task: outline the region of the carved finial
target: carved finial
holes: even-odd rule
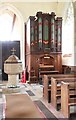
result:
[[[11,49],[13,55],[14,55],[16,50],[15,49],[14,47],[13,49]]]

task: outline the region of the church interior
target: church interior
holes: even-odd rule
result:
[[[36,118],[43,119],[48,119],[46,120],[53,119],[59,120],[63,118],[66,118],[70,120],[75,120],[76,118],[76,62],[75,60],[76,56],[76,26],[75,28],[76,22],[76,0],[68,0],[68,2],[65,0],[59,1],[61,0],[54,0],[56,1],[48,0],[39,0],[33,1],[35,0],[24,1],[8,0],[4,1],[4,0],[0,4],[0,61],[0,119],[2,120],[3,118],[8,119],[25,119],[29,118],[36,119]]]

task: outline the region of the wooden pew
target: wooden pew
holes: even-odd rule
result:
[[[58,78],[72,77],[76,76],[76,75],[72,74],[52,74],[50,75],[44,75],[42,76],[43,86],[43,96],[50,104],[51,100],[51,77]]]
[[[55,108],[57,109],[57,105],[61,103],[61,81],[63,81],[68,82],[66,81],[71,82],[76,80],[76,78],[73,77],[69,78],[71,77],[67,77],[65,78],[51,78],[51,103],[54,107]]]
[[[63,77],[61,78],[66,77],[64,78],[69,77],[76,77],[76,74],[50,74],[46,76],[49,78],[53,77],[56,78]],[[45,74],[40,76],[42,77],[40,78],[43,78],[44,75],[47,75]]]
[[[43,82],[44,75],[46,75],[47,75],[48,79],[51,79],[51,77],[57,78],[62,77],[76,77],[76,74],[47,74],[49,75],[46,74],[42,75],[40,75],[40,80],[42,84]]]
[[[70,116],[70,107],[72,106],[76,106],[76,82],[69,83],[63,82],[61,82],[61,111],[65,118],[69,118]],[[74,110],[74,112],[75,112],[75,111]]]

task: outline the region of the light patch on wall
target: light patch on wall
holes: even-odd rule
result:
[[[10,40],[11,31],[12,25],[12,17],[7,13],[0,16],[0,40],[3,40],[1,41],[6,40]]]
[[[15,23],[15,24],[12,30],[13,18],[13,16],[12,16],[7,13],[3,14],[0,16],[0,41],[4,41],[11,40],[9,41],[14,40],[20,40],[19,29],[20,31],[19,27],[18,22],[19,24],[17,17]]]

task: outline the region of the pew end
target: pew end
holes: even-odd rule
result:
[[[44,100],[45,98],[48,102],[49,104],[51,100],[51,84],[49,84],[49,81],[51,80],[49,80],[47,75],[44,75],[43,78],[43,94]]]
[[[62,81],[61,84],[61,111],[65,118],[69,118],[70,116],[70,107],[72,106],[76,106],[76,82],[72,82],[70,83],[66,82],[68,83]]]

